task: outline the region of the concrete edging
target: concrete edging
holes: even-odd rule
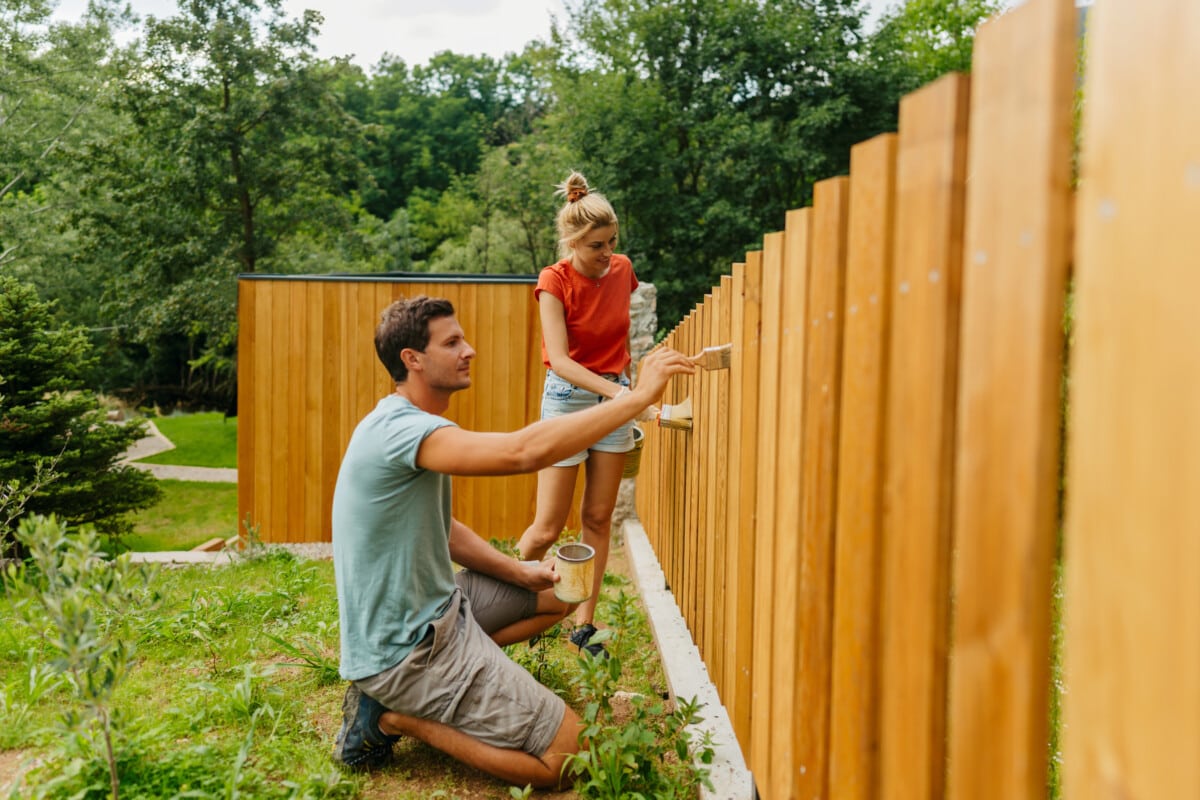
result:
[[[709,766],[713,790],[701,790],[701,797],[713,800],[755,800],[754,783],[734,734],[731,722],[671,592],[667,589],[665,576],[640,522],[635,519],[625,519],[622,528],[624,539],[637,583],[647,611],[672,695],[688,698],[695,697],[703,704],[703,721],[691,728],[698,734],[708,731],[715,743],[713,763]]]

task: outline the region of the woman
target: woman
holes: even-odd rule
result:
[[[547,371],[542,404],[542,418],[561,415],[610,399],[628,389],[631,358],[628,347],[630,295],[639,284],[628,257],[614,253],[619,223],[611,204],[600,194],[589,191],[586,179],[575,171],[557,189],[567,199],[556,218],[561,261],[542,270],[535,290],[543,332],[542,355]],[[574,493],[580,463],[585,464],[585,483],[581,509],[582,541],[596,550],[592,596],[577,608],[572,643],[594,655],[606,654],[602,643],[588,643],[595,633],[594,614],[609,550],[610,526],[627,452],[634,448],[632,421],[618,428],[591,448],[539,472],[535,520],[517,543],[523,559],[541,559],[563,530]]]

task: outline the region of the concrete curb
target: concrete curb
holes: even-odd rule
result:
[[[704,720],[691,728],[697,736],[709,732],[715,744],[714,760],[709,768],[714,790],[701,790],[701,797],[713,800],[755,800],[754,784],[735,736],[729,716],[720,699],[672,594],[666,587],[666,580],[640,521],[628,519],[623,522],[623,535],[640,593],[643,598],[673,696],[696,697],[703,705]]]

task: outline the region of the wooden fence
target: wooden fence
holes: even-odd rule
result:
[[[980,27],[971,77],[950,75],[903,99],[898,130],[854,147],[850,175],[818,184],[812,207],[795,211],[704,298],[666,341],[683,352],[731,341],[732,368],[675,380],[665,402],[693,401],[693,430],[649,429],[637,489],[639,514],[727,710],[764,798],[1036,798],[1048,794],[1053,606],[1060,529],[1065,550],[1065,684],[1061,755],[1064,798],[1200,798],[1200,306],[1200,5],[1193,0],[1099,0],[1089,16],[1078,195],[1072,189],[1077,49],[1076,13],[1070,0],[1033,0]],[[1065,526],[1059,522],[1063,430],[1067,428]],[[1075,320],[1067,348],[1063,318]],[[1064,313],[1073,267],[1073,306]]]
[[[532,289],[537,276],[451,276],[391,277],[378,275],[341,277],[248,276],[239,280],[239,519],[258,526],[259,536],[266,542],[331,541],[330,514],[333,490],[342,455],[356,423],[394,386],[374,352],[373,335],[382,309],[398,297],[424,294],[449,298],[469,340],[479,353],[472,366],[472,389],[456,394],[446,415],[468,430],[514,431],[537,418],[544,372],[540,357],[540,327]],[[521,476],[455,479],[453,515],[486,537],[517,538],[533,518],[537,476]]]

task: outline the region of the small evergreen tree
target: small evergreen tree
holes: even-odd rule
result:
[[[153,505],[162,493],[152,475],[119,463],[120,456],[144,434],[144,423],[137,421],[122,425],[108,423],[98,398],[83,386],[83,376],[96,359],[90,343],[82,327],[54,325],[51,304],[41,301],[33,287],[0,275],[0,486],[38,486],[27,499],[20,516],[55,514],[72,527],[90,523],[102,534],[114,538],[130,531],[128,512]],[[0,551],[5,550],[17,520],[0,517]]]

